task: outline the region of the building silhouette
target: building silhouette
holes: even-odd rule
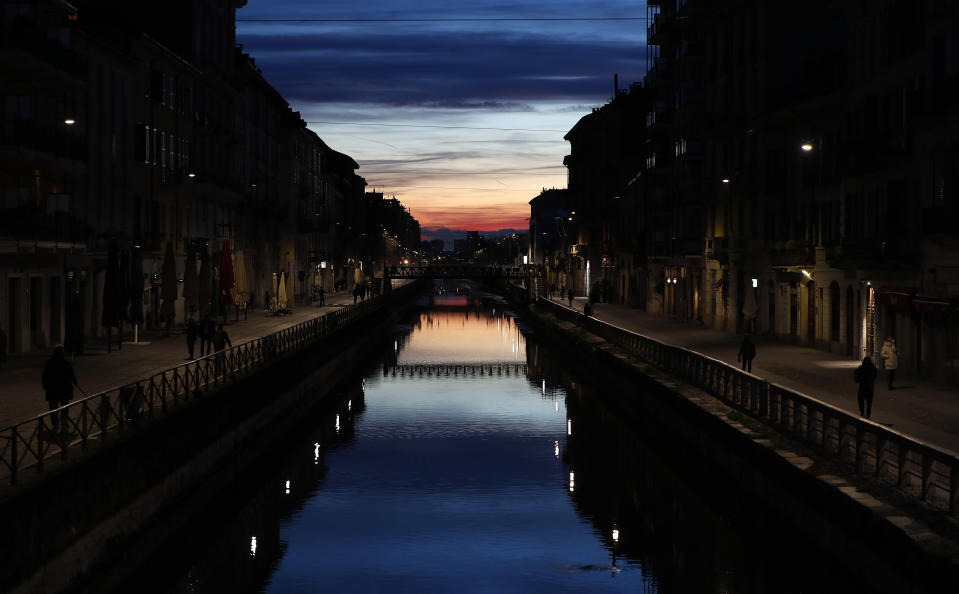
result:
[[[282,278],[294,304],[309,300],[315,288],[345,283],[377,250],[369,246],[364,182],[353,159],[328,147],[265,79],[253,58],[235,43],[235,14],[246,2],[235,0],[200,2],[172,0],[161,6],[115,0],[80,0],[73,4],[51,0],[34,0],[4,4],[0,42],[3,113],[0,133],[0,323],[8,335],[8,351],[19,352],[65,342],[82,352],[83,337],[99,336],[108,245],[115,239],[125,258],[142,263],[142,270],[125,273],[125,285],[144,285],[142,304],[127,304],[128,319],[137,307],[148,328],[160,324],[163,253],[172,243],[180,282],[188,248],[209,251],[213,265],[211,282],[216,282],[221,246],[228,240],[236,267],[242,259],[247,283],[234,291],[235,302],[263,306]],[[192,314],[185,299],[175,301],[176,324]],[[216,302],[204,306],[216,312]]]
[[[957,104],[950,99],[959,68],[949,48],[955,46],[959,6],[930,0],[838,3],[821,0],[783,5],[755,0],[650,0],[647,4],[647,70],[641,85],[630,85],[627,95],[617,87],[612,101],[581,119],[567,135],[571,221],[572,279],[585,283],[588,264],[590,282],[612,286],[612,300],[731,332],[756,332],[857,358],[875,356],[886,334],[896,336],[903,369],[945,382],[959,382],[957,324],[959,320],[959,252],[953,213],[959,206],[953,187]]]

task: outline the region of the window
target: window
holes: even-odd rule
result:
[[[674,142],[674,156],[679,157],[685,155],[687,152],[687,143],[686,139],[680,139]]]

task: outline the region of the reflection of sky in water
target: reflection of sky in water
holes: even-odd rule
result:
[[[543,395],[542,388],[522,375],[467,378],[439,377],[396,377],[374,374],[366,379],[366,409],[356,417],[355,436],[347,445],[327,451],[325,461],[329,469],[322,487],[280,531],[288,547],[266,592],[581,592],[636,591],[643,587],[640,568],[619,561],[621,571],[610,571],[611,556],[589,522],[578,515],[569,496],[569,470],[558,453],[566,442],[566,412],[561,392],[557,401]],[[439,312],[413,332],[408,350],[400,352],[400,362],[431,361],[523,360],[524,344],[515,355],[510,342],[521,338],[511,323],[505,335],[495,319],[466,320],[463,314]]]
[[[410,337],[406,346],[399,354],[398,363],[411,364],[429,362],[447,363],[466,362],[525,362],[525,340],[512,319],[505,315],[488,316],[483,314],[439,311],[422,314],[420,318],[421,325]]]

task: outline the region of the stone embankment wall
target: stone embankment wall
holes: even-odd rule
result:
[[[535,328],[538,340],[582,378],[603,377],[603,388],[596,390],[606,406],[629,418],[631,425],[651,438],[683,449],[685,454],[717,467],[748,492],[765,503],[774,514],[862,578],[864,591],[906,593],[959,591],[959,547],[952,536],[930,530],[920,509],[893,505],[869,493],[852,474],[738,412],[717,399],[654,368],[570,322],[558,319],[533,305],[527,319]],[[701,487],[707,493],[709,484]]]
[[[159,543],[187,523],[190,509],[197,509],[216,494],[221,486],[243,471],[243,461],[251,460],[337,389],[337,385],[391,337],[391,327],[413,307],[414,287],[408,287],[390,298],[378,310],[318,342],[262,368],[237,381],[194,400],[191,405],[151,424],[148,420],[140,430],[44,473],[41,480],[33,482],[0,504],[0,522],[7,536],[0,545],[0,591],[36,594],[70,591],[102,591],[102,583],[92,590],[82,584],[100,580],[98,564],[136,566],[150,555],[152,545],[132,538],[149,528],[152,543]],[[177,509],[188,498],[189,508]]]

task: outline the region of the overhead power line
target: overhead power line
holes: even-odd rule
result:
[[[453,126],[455,125],[424,125],[379,123],[367,122],[348,122],[326,121],[306,121],[307,124],[347,125],[364,126],[397,127],[422,128],[457,129],[486,130],[509,131],[543,132],[560,133],[565,133],[568,131],[555,129],[537,129],[515,128],[487,127]]]

